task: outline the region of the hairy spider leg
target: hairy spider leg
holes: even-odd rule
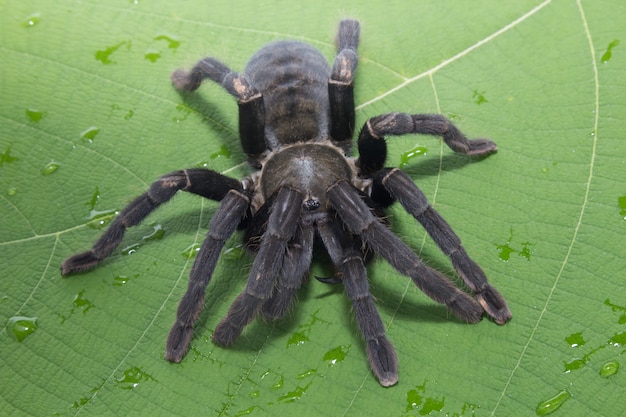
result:
[[[356,315],[358,325],[364,338],[370,366],[382,386],[393,386],[398,380],[398,366],[397,357],[393,346],[386,336],[383,322],[375,306],[373,298],[370,293],[360,240],[354,240],[353,236],[343,229],[342,225],[337,217],[317,222],[317,228],[319,235],[342,279],[346,293],[351,301]]]
[[[336,40],[338,54],[334,61],[328,86],[331,121],[330,135],[333,143],[343,149],[346,155],[350,154],[355,123],[355,116],[353,86],[353,82],[358,60],[357,50],[360,30],[358,21],[347,19],[341,20]]]
[[[469,323],[475,323],[481,320],[483,310],[479,303],[466,293],[456,288],[450,280],[439,272],[425,265],[415,253],[374,216],[357,191],[353,186],[342,179],[329,188],[327,195],[331,203],[347,227],[353,234],[361,236],[364,242],[393,266],[398,271],[411,278],[416,285],[427,295],[434,300],[447,306],[456,316]]]
[[[242,191],[242,186],[239,181],[225,176],[213,171],[199,168],[190,169],[177,171],[164,175],[152,184],[147,192],[138,197],[122,210],[106,231],[93,246],[91,250],[67,258],[61,265],[61,274],[65,275],[84,271],[94,267],[104,259],[112,254],[121,241],[127,228],[137,225],[147,216],[159,206],[172,198],[177,191],[181,190],[199,195],[219,202],[230,190],[237,190]]]
[[[165,359],[174,362],[180,362],[187,352],[193,333],[193,326],[199,315],[204,305],[204,296],[206,288],[211,279],[222,249],[227,239],[231,236],[249,208],[250,198],[238,191],[232,190],[225,195],[210,222],[207,235],[197,255],[190,273],[187,291],[179,303],[176,320],[169,333],[166,343]]]
[[[251,269],[247,284],[244,290],[233,302],[225,318],[218,324],[212,337],[215,342],[224,346],[230,346],[241,333],[243,329],[256,316],[263,305],[272,295],[277,277],[280,273],[289,243],[294,237],[300,218],[302,208],[303,196],[299,191],[288,187],[282,187],[277,195],[268,220],[267,229],[263,235],[259,249]]]
[[[238,74],[216,59],[211,57],[200,60],[189,72],[179,68],[171,76],[174,87],[180,91],[195,91],[205,79],[209,79],[221,85],[226,91],[237,99],[239,110],[239,132],[242,148],[247,155],[252,166],[259,168],[262,155],[267,149],[264,137],[265,121],[265,113],[262,95],[251,85],[244,75]]]
[[[384,167],[387,152],[384,135],[424,134],[441,136],[448,147],[458,153],[474,156],[481,156],[497,151],[497,145],[489,139],[477,139],[469,140],[444,116],[437,114],[417,114],[413,115],[395,112],[374,117],[367,120],[359,134],[358,142],[359,156],[359,168],[362,174],[372,174]]]
[[[297,228],[293,240],[289,243],[283,260],[282,271],[278,277],[271,297],[263,306],[261,313],[264,318],[272,320],[278,320],[284,317],[294,298],[298,289],[307,278],[312,259],[314,232],[313,222],[309,220],[301,223]]]
[[[460,239],[445,220],[428,202],[426,197],[405,173],[396,168],[381,170],[374,178],[374,182],[379,183],[397,199],[407,212],[419,221],[444,254],[450,258],[455,269],[464,282],[475,295],[486,312],[499,324],[504,324],[511,319],[511,314],[504,299],[495,288],[488,284],[487,279],[483,271],[469,256],[461,244]]]

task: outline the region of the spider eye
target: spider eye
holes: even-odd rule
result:
[[[303,206],[304,210],[308,211],[312,211],[316,210],[321,206],[320,201],[316,198],[309,198],[303,202]]]

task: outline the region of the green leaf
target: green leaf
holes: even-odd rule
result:
[[[623,88],[626,84],[625,5],[618,0],[579,0],[447,2],[263,2],[143,1],[0,1],[0,255],[2,262],[0,301],[0,409],[4,415],[223,415],[398,416],[619,415],[625,408],[626,299],[623,280],[626,267],[626,150]],[[192,260],[186,255],[200,243],[217,204],[182,194],[128,232],[119,251],[95,270],[63,279],[58,268],[65,257],[91,247],[113,215],[163,173],[200,164],[240,179],[249,172],[238,142],[236,103],[218,86],[207,84],[185,99],[173,90],[168,74],[211,54],[240,71],[256,49],[273,40],[293,37],[314,44],[332,61],[337,22],[348,14],[363,23],[356,94],[358,126],[369,117],[390,111],[439,112],[449,117],[468,135],[494,138],[500,151],[479,162],[454,154],[436,138],[412,136],[389,139],[389,165],[402,165],[463,239],[465,247],[509,302],[514,319],[503,327],[486,320],[476,325],[462,325],[381,260],[370,265],[371,286],[400,362],[400,384],[382,389],[369,371],[363,344],[342,289],[309,281],[290,317],[274,325],[255,320],[231,349],[211,344],[210,334],[244,284],[252,257],[242,253],[239,234],[229,241],[209,288],[190,352],[180,365],[163,361],[164,342],[186,284]],[[448,261],[410,217],[395,205],[389,214],[395,231],[430,264],[453,276]],[[323,259],[315,263],[312,273],[323,276],[330,270]]]

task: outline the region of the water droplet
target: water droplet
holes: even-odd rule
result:
[[[287,347],[295,346],[304,344],[310,340],[305,334],[304,332],[296,332],[288,339],[287,343]]]
[[[578,333],[574,333],[564,339],[571,347],[580,347],[585,345],[586,343],[582,335],[582,331]]]
[[[222,257],[222,258],[230,260],[237,260],[241,258],[245,252],[245,249],[243,243],[238,243],[233,246],[228,248],[223,252]]]
[[[137,387],[141,381],[156,381],[152,376],[146,373],[137,367],[133,367],[124,371],[122,377],[116,379],[116,383],[120,388],[129,390]]]
[[[188,259],[192,259],[196,256],[200,249],[201,245],[200,243],[193,243],[182,251],[181,254],[184,257]]]
[[[565,373],[568,373],[574,370],[577,370],[583,367],[587,362],[589,358],[588,354],[582,358],[577,358],[573,359],[568,362],[564,362]]]
[[[22,342],[25,338],[34,332],[38,327],[38,318],[36,317],[15,316],[8,319],[6,327],[9,332],[14,335],[14,336],[18,342]]]
[[[607,378],[614,375],[618,372],[619,368],[619,362],[615,361],[612,361],[605,363],[601,368],[599,372],[601,377],[606,378]]]
[[[407,404],[406,411],[408,412],[419,407],[423,401],[423,397],[421,393],[419,392],[423,392],[423,390],[419,390],[419,386],[418,389],[409,390],[406,395],[406,400]]]
[[[520,256],[525,258],[529,262],[533,252],[532,249],[535,243],[525,242],[521,242],[521,249],[516,249],[511,245],[513,238],[513,229],[510,230],[510,235],[506,243],[501,245],[496,245],[496,250],[497,248],[499,258],[504,262],[508,262],[512,254],[516,253]]]
[[[335,348],[328,351],[323,355],[323,360],[328,362],[328,366],[334,366],[338,363],[343,361],[347,355],[352,345],[340,345]]]
[[[103,228],[111,222],[112,220],[119,212],[117,209],[111,209],[107,210],[91,210],[88,217],[89,221],[88,225],[92,228],[98,230]]]
[[[310,317],[310,319],[306,323],[298,325],[298,331],[291,335],[287,342],[287,347],[298,346],[303,344],[309,341],[309,337],[312,327],[317,323],[329,323],[321,319],[317,315],[320,309],[317,309]]]
[[[174,122],[179,123],[185,120],[191,113],[191,109],[181,104],[176,105],[176,109],[179,113],[181,115],[177,116],[174,116],[173,119]]]
[[[546,400],[540,403],[537,407],[535,411],[538,416],[542,416],[547,415],[552,413],[562,406],[563,403],[568,400],[571,396],[567,390],[562,390],[557,394],[553,397]]]
[[[606,299],[604,303],[605,305],[610,306],[613,312],[621,311],[622,313],[618,321],[619,324],[626,324],[626,307],[621,306],[611,303],[610,299]]]
[[[27,117],[33,122],[37,123],[45,117],[46,113],[42,111],[32,108],[27,108],[26,113]]]
[[[17,191],[17,188],[15,187],[11,187],[7,190],[7,194],[8,196],[12,196],[16,195]]]
[[[82,132],[80,133],[80,137],[83,142],[92,143],[93,139],[97,136],[100,131],[100,128],[94,126],[90,126]]]
[[[270,369],[269,369],[262,374],[260,379],[263,381],[264,380],[270,376],[274,377],[276,382],[274,382],[271,386],[273,390],[277,390],[281,389],[284,385],[284,376],[278,374]]]
[[[478,90],[474,90],[472,98],[476,99],[475,100],[475,104],[480,105],[484,103],[488,102],[484,95],[485,92],[479,92]]]
[[[40,21],[40,13],[36,12],[26,17],[22,22],[22,26],[28,28],[30,28],[36,26]]]
[[[123,256],[128,256],[133,254],[143,245],[140,243],[134,243],[123,248],[120,252]]]
[[[498,245],[496,246],[499,253],[499,258],[504,261],[507,262],[510,260],[510,256],[511,254],[517,252],[509,246],[509,242],[505,243],[507,244],[502,245]]]
[[[626,331],[618,333],[617,333],[610,339],[608,343],[616,347],[622,346],[626,345]]]
[[[161,40],[166,41],[168,44],[168,48],[176,50],[180,45],[181,42],[173,37],[169,35],[165,34],[158,34],[154,39],[158,41]]]
[[[112,113],[116,113],[119,111],[123,110],[120,106],[116,104],[113,104],[109,107],[111,107],[111,111],[109,115],[110,118],[114,114]],[[123,115],[124,120],[128,120],[132,118],[134,115],[134,110],[130,109]]]
[[[626,220],[626,195],[624,195],[619,197],[618,198],[618,204],[620,208],[620,215],[622,216],[623,220]]]
[[[55,162],[50,162],[44,166],[40,171],[41,175],[49,175],[55,172],[59,169],[60,166],[61,165]]]
[[[255,390],[251,392],[250,391],[249,397],[255,399],[253,398],[258,398],[260,396],[260,392],[259,390]]]
[[[317,369],[310,369],[300,373],[295,377],[298,379],[304,379],[313,376],[317,374]]]
[[[213,159],[224,157],[225,158],[230,158],[231,154],[230,150],[225,146],[227,145],[222,145],[219,151],[213,152],[215,153],[210,154],[210,158]]]
[[[145,59],[150,61],[153,63],[154,63],[160,58],[161,58],[161,52],[153,49],[150,49],[145,52],[144,57]]]
[[[123,41],[117,44],[95,52],[95,59],[101,61],[104,65],[113,64],[117,62],[110,60],[110,56],[115,52],[122,46],[127,45],[127,49],[130,50],[131,45],[131,41],[129,40],[127,41]]]
[[[156,240],[161,240],[165,234],[165,230],[163,228],[161,224],[158,224],[154,223],[149,225],[154,229],[148,234],[142,237],[142,241],[144,242]]]
[[[619,45],[620,41],[619,39],[616,39],[609,43],[609,44],[604,54],[602,55],[601,60],[603,63],[607,63],[611,58],[612,56],[612,52],[613,48]]]
[[[112,285],[117,286],[123,286],[131,279],[127,276],[119,275],[114,278],[113,281]]]
[[[293,402],[302,398],[302,397],[306,392],[309,387],[312,383],[313,382],[309,382],[306,386],[302,387],[298,386],[293,390],[288,392],[288,393],[281,395],[278,399],[279,402],[284,402],[288,403]]]
[[[10,163],[14,162],[18,160],[19,159],[15,157],[10,155],[11,147],[11,145],[8,145],[4,152],[0,154],[0,167],[1,167],[6,163]]]
[[[419,156],[426,155],[427,151],[427,148],[419,145],[416,146],[409,150],[402,153],[400,157],[400,162],[399,167],[402,168],[409,164],[409,160],[415,158]]]
[[[406,395],[406,400],[407,404],[406,411],[410,412],[417,409],[421,406],[419,413],[421,415],[427,415],[434,411],[441,411],[445,404],[445,398],[439,399],[428,397],[425,398],[426,388],[426,381],[424,381],[423,385],[417,386],[413,389],[408,391]]]
[[[83,314],[85,314],[91,309],[96,306],[94,306],[94,304],[84,297],[85,290],[83,290],[76,294],[73,300],[74,308],[73,310],[77,309],[82,310]]]

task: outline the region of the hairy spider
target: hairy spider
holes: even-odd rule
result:
[[[409,276],[422,291],[466,322],[477,323],[485,311],[497,324],[504,324],[512,317],[504,299],[488,282],[483,271],[468,255],[451,227],[429,204],[425,196],[405,173],[395,168],[385,168],[386,148],[384,136],[416,133],[442,136],[444,141],[453,151],[468,155],[485,155],[497,150],[495,143],[487,139],[468,140],[449,120],[439,114],[419,114],[391,113],[369,118],[360,132],[358,140],[359,159],[350,156],[355,117],[353,81],[358,59],[359,22],[345,19],[340,23],[336,41],[338,51],[332,69],[318,50],[307,44],[295,41],[279,41],[263,47],[251,58],[242,75],[235,72],[211,56],[200,61],[189,71],[177,70],[172,75],[173,84],[179,91],[195,91],[206,78],[219,84],[238,100],[240,143],[256,172],[240,181],[207,169],[195,168],[172,172],[154,182],[148,191],[130,203],[89,251],[72,256],[61,264],[62,275],[85,271],[110,256],[122,239],[126,228],[136,225],[155,209],[182,190],[221,202],[210,223],[208,232],[191,270],[188,288],[179,305],[176,320],[167,338],[165,359],[180,362],[189,348],[195,322],[203,306],[204,295],[225,242],[238,227],[243,229],[246,246],[257,253],[245,289],[232,304],[226,317],[217,326],[211,339],[219,345],[230,346],[257,314],[270,319],[280,319],[285,315],[298,289],[308,277],[314,242],[319,240],[330,256],[336,270],[335,276],[321,281],[342,283],[355,311],[358,325],[364,337],[370,365],[381,385],[390,386],[398,381],[397,359],[369,290],[365,264],[371,252],[377,253],[403,274]],[[447,277],[425,265],[385,224],[383,210],[397,200],[422,225],[440,248],[450,258],[454,268],[474,297],[456,287]]]

